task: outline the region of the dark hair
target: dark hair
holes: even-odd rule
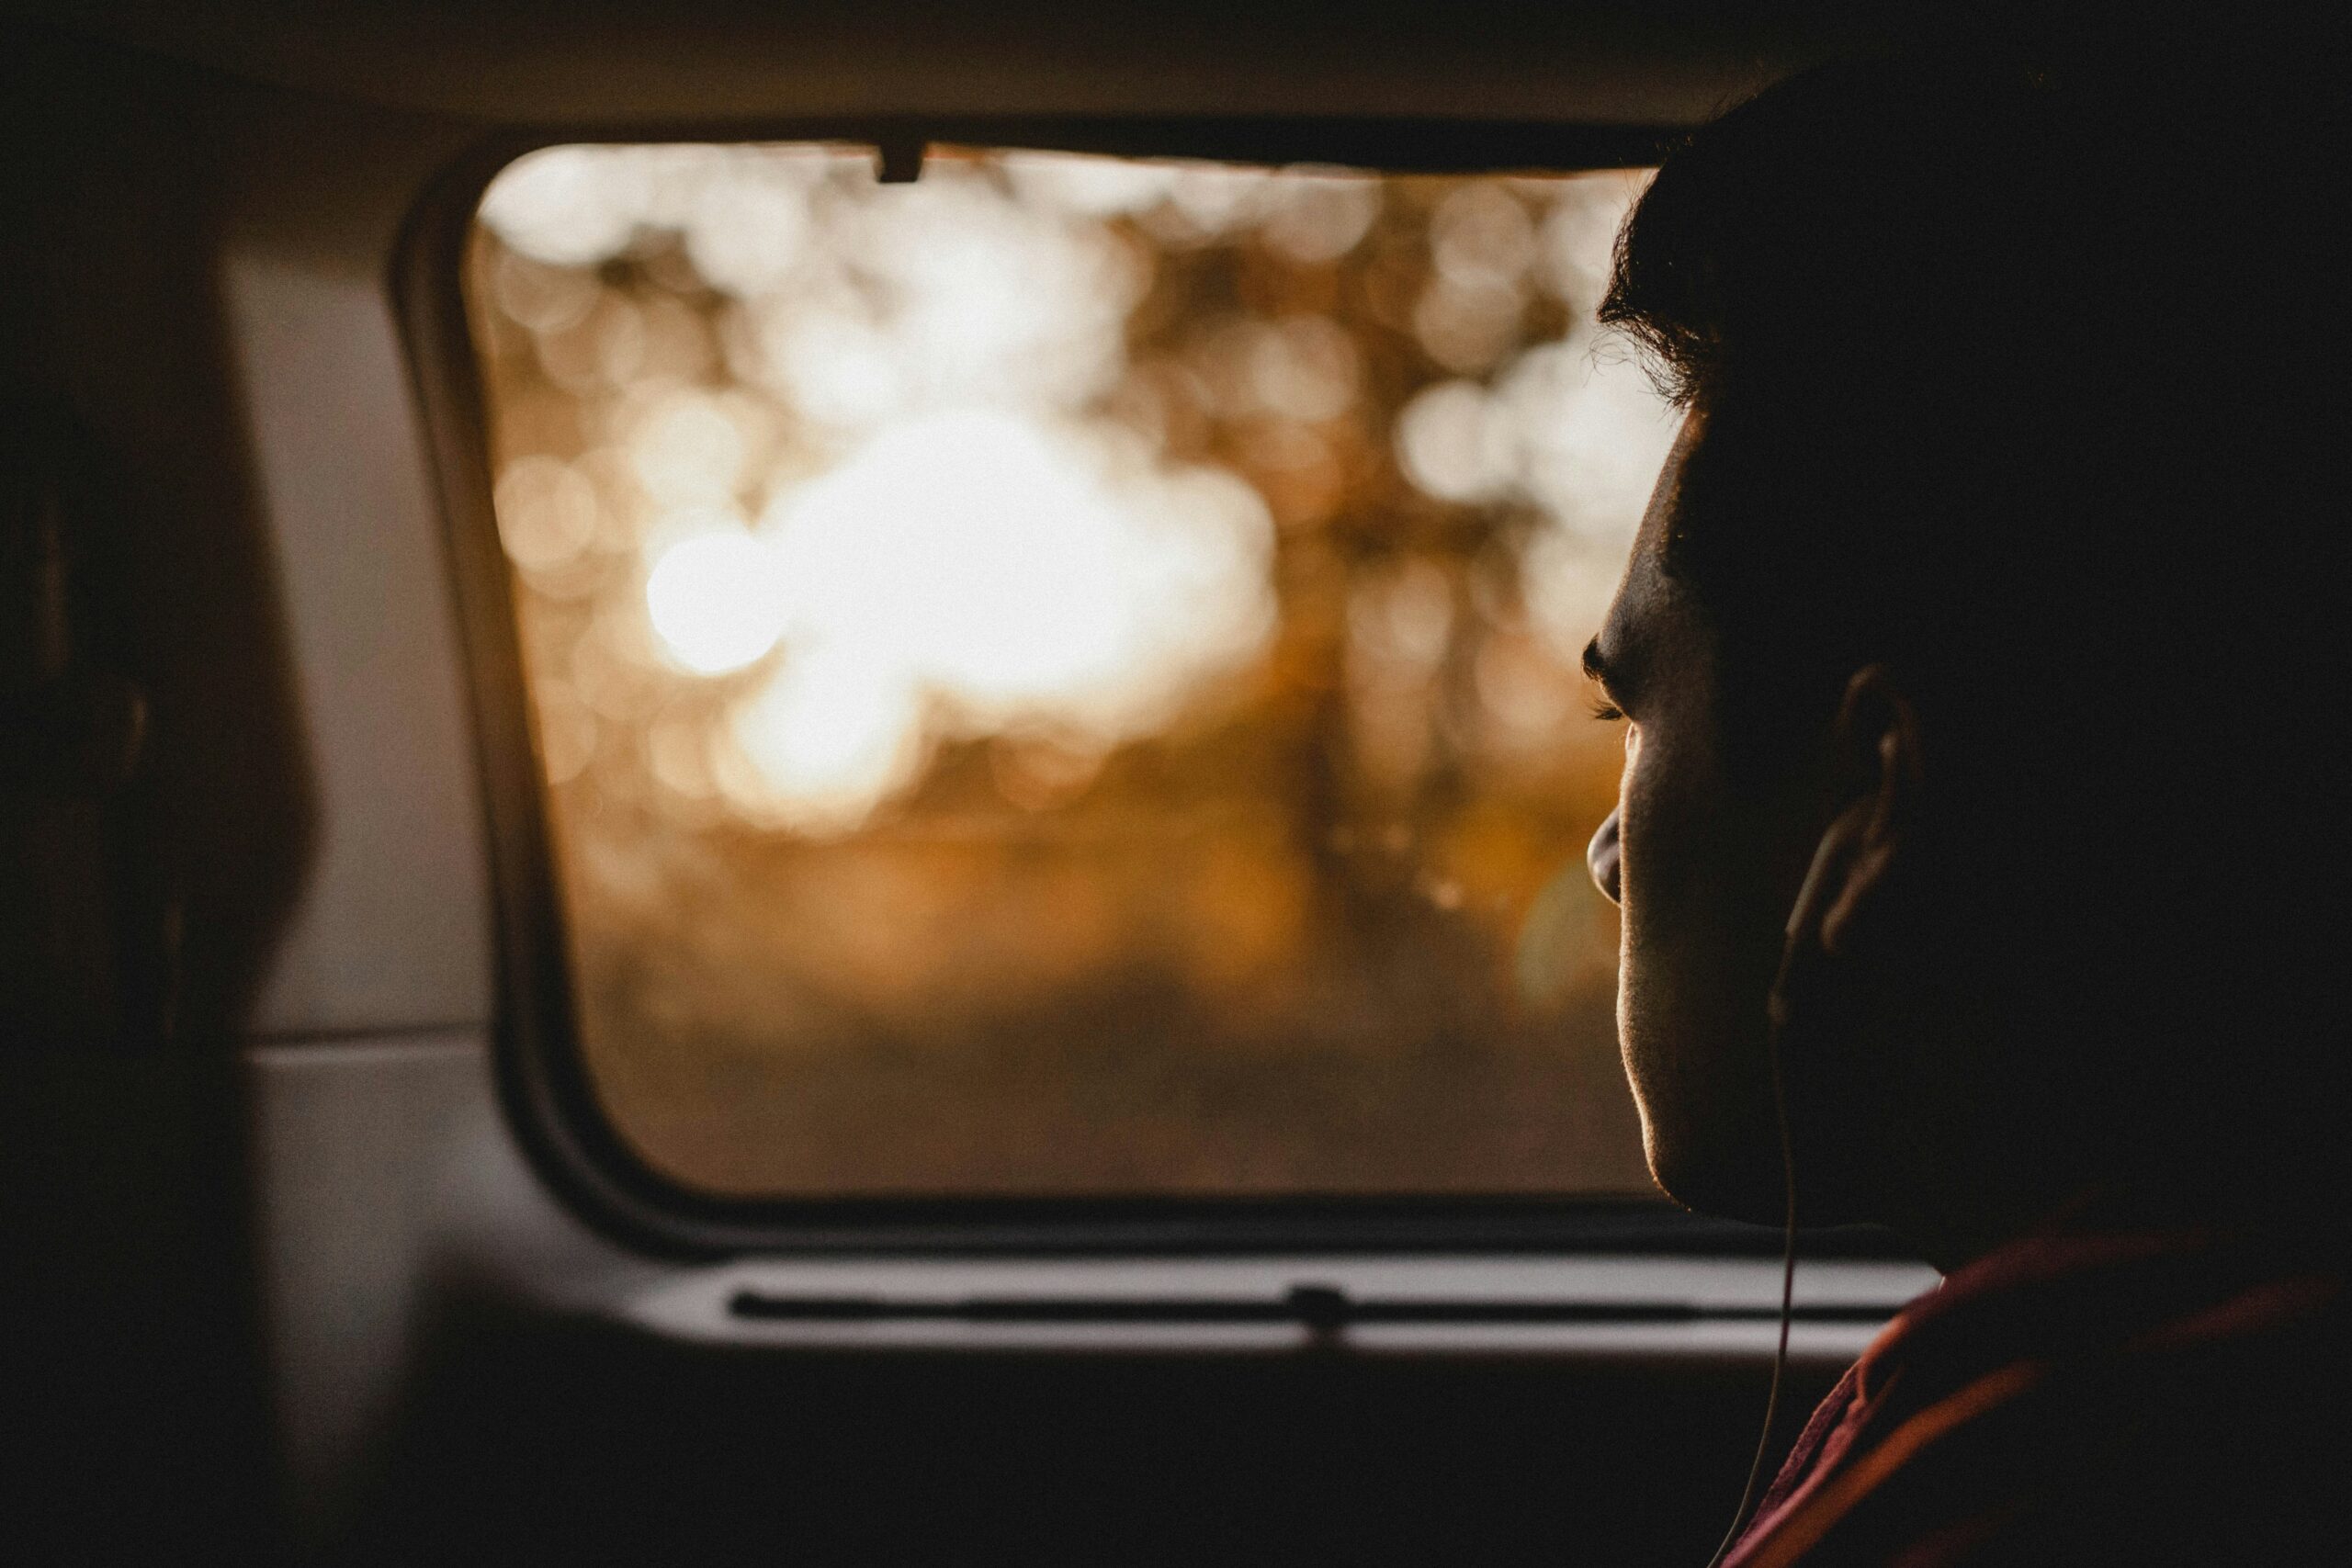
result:
[[[2311,117],[2334,89],[2298,82],[2287,58],[2204,43],[2132,55],[1970,45],[1829,66],[1778,85],[1696,134],[1667,162],[1622,234],[1603,316],[1645,348],[1662,388],[1702,417],[1662,560],[1715,627],[1725,746],[1749,778],[1768,777],[1830,717],[1848,673],[1874,660],[1895,667],[1922,704],[1962,898],[1985,961],[2031,977],[2022,1006],[2070,1008],[2161,1072],[2256,1037],[2291,1057],[2299,1092],[2340,1107],[2346,911],[2343,530],[2340,275],[2322,248],[2335,196]],[[2241,1071],[2195,1074],[2199,1094],[2274,1093]]]

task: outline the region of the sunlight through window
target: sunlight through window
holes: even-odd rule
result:
[[[1614,915],[1581,881],[1581,845],[1614,795],[1615,739],[1579,720],[1577,653],[1608,594],[1674,424],[1643,377],[1591,321],[1615,229],[1643,175],[1440,178],[934,148],[919,182],[880,186],[866,149],[752,145],[559,147],[519,160],[484,195],[467,275],[491,405],[499,536],[511,567],[575,973],[580,1049],[617,1129],[656,1170],[699,1190],[743,1196],[1545,1193],[1649,1190],[1610,1024]]]

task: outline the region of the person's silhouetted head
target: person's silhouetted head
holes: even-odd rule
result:
[[[1687,418],[1591,662],[1632,722],[1622,805],[1593,846],[1596,874],[1624,907],[1623,1038],[1657,1179],[1692,1206],[1767,1221],[1780,1216],[1781,1169],[1766,1041],[1776,990],[1804,1220],[1894,1223],[1939,1255],[1961,1256],[2099,1182],[2200,1201],[2340,1191],[2346,791],[2343,738],[2338,276],[2322,263],[2328,195],[2296,83],[2225,52],[2125,60],[1968,48],[1837,65],[1785,82],[1703,130],[1668,161],[1624,230],[1603,314],[1644,349]]]

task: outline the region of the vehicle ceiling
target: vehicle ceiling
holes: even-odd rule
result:
[[[337,5],[311,0],[222,0],[198,8],[166,0],[12,0],[8,9],[31,19],[302,91],[497,124],[607,121],[614,129],[763,117],[877,114],[1409,117],[1662,126],[1694,122],[1804,61],[1916,27],[1920,6],[1688,0],[1465,0],[1387,8],[1339,0],[1007,0],[983,6],[940,0],[403,0]]]

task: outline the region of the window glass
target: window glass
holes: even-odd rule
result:
[[[1673,424],[1635,364],[1591,325],[1615,228],[1645,175],[1407,177],[934,148],[916,183],[881,184],[863,150],[750,145],[550,148],[502,173],[482,201],[465,276],[493,424],[495,505],[527,666],[585,1067],[614,1128],[654,1170],[699,1191],[740,1198],[1592,1194],[1650,1191],[1611,1023],[1616,920],[1584,873],[1583,845],[1614,799],[1620,733],[1590,721],[1577,658],[1606,603]]]

